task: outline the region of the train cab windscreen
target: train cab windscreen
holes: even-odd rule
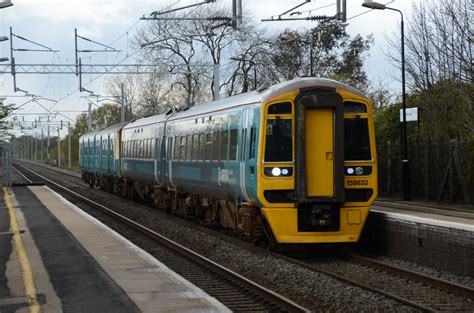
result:
[[[265,156],[265,162],[292,162],[292,151],[293,147],[292,138],[292,119],[286,119],[276,118],[274,119],[268,119],[267,122],[266,133]]]
[[[370,139],[369,135],[368,122],[367,118],[344,118],[344,152],[345,160],[348,161],[371,160]]]

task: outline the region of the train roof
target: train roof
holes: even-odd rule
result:
[[[93,130],[86,133],[82,135],[81,135],[79,139],[81,140],[85,140],[91,137],[94,138],[94,137],[100,130],[100,129],[98,130]]]
[[[136,120],[129,123],[125,126],[123,127],[124,131],[126,129],[131,129],[139,127],[143,127],[143,126],[155,124],[163,122],[168,118],[168,115],[164,114],[158,114],[160,115],[155,115],[142,118]]]
[[[271,86],[261,91],[253,91],[218,100],[196,105],[188,109],[189,110],[179,112],[170,118],[170,121],[184,118],[216,112],[235,106],[256,103],[262,103],[281,94],[297,89],[312,87],[327,88],[336,88],[345,90],[367,99],[369,99],[358,90],[343,83],[334,80],[321,78],[309,77],[298,78]]]
[[[80,140],[82,139],[86,139],[91,137],[95,137],[97,135],[101,135],[101,134],[114,132],[121,128],[128,123],[126,122],[124,123],[118,123],[104,128],[98,129],[93,130],[86,133],[81,136],[80,135]]]
[[[127,122],[123,122],[125,123],[118,123],[107,127],[99,130],[95,135],[100,135],[112,133],[115,133],[120,129],[126,125],[127,125]]]
[[[127,124],[123,129],[128,129],[165,122],[168,118],[170,121],[217,112],[236,106],[248,104],[256,104],[264,102],[281,94],[297,89],[313,87],[324,88],[336,88],[345,90],[367,99],[369,99],[358,90],[343,83],[330,79],[310,77],[298,78],[271,86],[260,91],[253,91],[218,100],[195,105],[186,110],[177,112],[170,116],[165,114],[156,115],[139,119]]]

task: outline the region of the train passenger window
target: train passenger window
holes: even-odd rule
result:
[[[154,141],[153,139],[149,139],[149,158],[152,159],[154,155]]]
[[[204,133],[200,133],[199,136],[199,150],[198,159],[200,160],[204,160],[205,154],[205,135]]]
[[[181,160],[185,160],[186,146],[186,138],[185,136],[181,136],[180,139],[180,146],[179,151],[180,149],[179,158]]]
[[[237,147],[238,133],[237,129],[231,129],[230,132],[230,153],[229,160],[237,160]]]
[[[292,136],[292,119],[283,119],[277,118],[275,119],[268,119],[267,122],[266,133],[265,156],[265,161],[270,162],[281,162],[292,161],[292,151],[293,147]]]
[[[278,103],[270,105],[267,110],[267,114],[291,114],[292,112],[292,106],[290,102],[284,102],[282,103]]]
[[[214,131],[213,146],[213,154],[212,159],[216,161],[219,160],[219,147],[220,135],[220,131]]]
[[[198,160],[199,154],[199,138],[198,134],[193,134],[192,141],[192,154],[191,159],[194,160]]]
[[[367,109],[365,105],[363,103],[351,101],[346,101],[343,103],[344,113],[367,113]]]
[[[151,139],[147,139],[147,158],[150,159],[151,159],[152,151],[152,141]]]
[[[192,135],[190,134],[186,136],[186,160],[191,160],[192,148],[193,147],[192,142]]]
[[[224,130],[221,132],[220,149],[219,159],[222,160],[227,160],[228,141],[228,130]]]
[[[256,146],[256,129],[255,127],[251,127],[250,134],[250,146],[249,155],[249,159],[251,159],[255,158],[255,153],[256,149],[255,144]]]
[[[180,142],[180,138],[177,136],[175,136],[174,139],[175,142],[174,147],[174,158],[175,160],[179,160],[180,151],[179,146]]]
[[[212,149],[213,133],[207,133],[206,135],[205,150],[205,154],[204,159],[207,160],[212,160]]]
[[[345,118],[344,121],[344,154],[345,160],[371,160],[370,140],[369,133],[368,124],[368,120],[364,118]]]
[[[173,141],[173,137],[169,137],[168,139],[167,150],[167,158],[168,160],[172,159],[172,153]]]

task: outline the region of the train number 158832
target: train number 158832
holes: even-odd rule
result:
[[[347,180],[347,185],[351,186],[362,185],[368,185],[368,180]]]

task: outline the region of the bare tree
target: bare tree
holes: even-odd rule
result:
[[[141,91],[140,84],[140,79],[138,75],[129,74],[125,75],[121,75],[115,76],[107,80],[105,84],[106,89],[117,101],[120,105],[121,93],[121,87],[123,83],[125,96],[124,98],[125,120],[128,121],[132,120],[133,118],[137,116],[137,110]]]
[[[407,24],[405,44],[406,48],[406,67],[410,85],[413,90],[421,90],[431,87],[435,82],[443,80],[452,80],[467,83],[474,83],[473,41],[474,37],[474,6],[470,0],[430,0],[413,4],[413,13]],[[391,51],[398,51],[387,55],[396,65],[400,65],[400,45],[398,41],[391,41]]]

